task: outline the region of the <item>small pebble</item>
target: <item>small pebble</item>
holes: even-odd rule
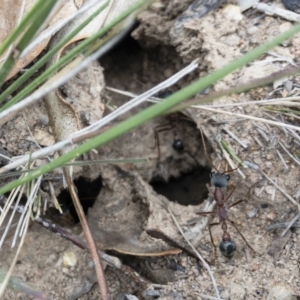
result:
[[[292,300],[293,298],[293,296],[290,290],[283,286],[277,285],[270,289],[269,293],[267,297],[267,300]]]
[[[250,218],[252,218],[256,216],[258,212],[258,208],[253,208],[252,210],[247,213],[247,216]]]
[[[63,262],[64,266],[72,267],[76,265],[77,263],[77,259],[76,255],[72,252],[65,252],[63,256]]]

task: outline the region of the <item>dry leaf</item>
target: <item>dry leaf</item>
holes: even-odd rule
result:
[[[35,4],[37,0],[24,1],[15,1],[1,0],[0,3],[1,28],[0,39],[1,44],[4,40],[18,24],[21,19],[30,11]],[[52,14],[49,18],[48,26],[41,34],[61,20],[77,11],[77,8],[74,4],[74,0],[63,0],[57,8]],[[22,69],[34,60],[44,49],[47,45],[51,37],[45,40],[39,44],[29,53],[24,57],[19,60],[14,68],[9,75],[7,79],[11,78],[16,74]],[[1,60],[4,60],[8,52],[7,52],[2,55]],[[23,2],[26,4],[23,12],[22,9]]]

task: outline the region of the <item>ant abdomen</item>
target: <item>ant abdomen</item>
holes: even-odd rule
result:
[[[174,141],[172,145],[173,149],[179,152],[183,151],[184,149],[184,145],[182,141],[178,139]]]
[[[236,250],[236,243],[232,240],[222,240],[219,245],[219,249],[222,255],[227,258],[232,258]]]
[[[222,188],[227,186],[228,184],[229,179],[230,181],[230,177],[229,175],[224,173],[213,172],[210,174],[211,180],[211,185],[215,187]]]

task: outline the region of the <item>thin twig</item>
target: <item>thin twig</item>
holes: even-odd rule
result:
[[[129,101],[99,121],[73,134],[73,140],[75,140],[82,134],[91,133],[98,130],[102,127],[106,125],[122,115],[126,113],[130,110],[143,103],[150,97],[156,94],[160,91],[169,87],[173,85],[185,76],[195,70],[198,66],[198,62],[196,60],[166,80],[162,82],[156,86],[142,94]]]
[[[276,197],[276,193],[277,189],[275,185],[273,191],[272,195],[271,200],[274,201]],[[274,180],[277,185],[277,178],[274,179],[276,180]]]
[[[227,111],[216,109],[201,106],[197,106],[197,108],[216,113],[225,114],[233,116],[240,117],[246,119],[257,121],[268,124],[275,125],[282,127],[289,128],[293,129],[297,131],[300,131],[300,127],[280,122],[272,121],[267,119],[255,117],[253,116],[236,113],[234,113]]]
[[[288,170],[289,169],[284,159],[278,149],[276,149],[276,152],[283,164],[286,170]]]
[[[268,225],[266,228],[266,230],[269,231],[278,229],[282,228],[286,228],[291,222],[281,222],[283,223],[279,223]],[[298,222],[296,222],[292,224],[290,228],[300,228],[300,223]]]
[[[288,224],[284,231],[282,232],[281,237],[283,237],[287,232],[299,218],[300,216],[300,212],[298,212],[298,213]]]
[[[29,155],[25,155],[21,158],[12,162],[4,167],[0,168],[0,174],[4,173],[12,169],[16,168],[20,166],[28,161],[29,157],[33,160],[40,158],[75,144],[80,143],[87,139],[99,134],[101,131],[105,131],[104,125],[112,121],[120,116],[120,111],[122,113],[128,111],[128,104],[124,104],[120,110],[113,119],[108,118],[104,117],[100,121],[90,125],[97,128],[87,127],[83,130],[73,133],[73,137],[63,141],[55,143],[54,145],[50,146],[34,152]],[[167,86],[170,86],[197,68],[198,64],[194,62],[189,65],[165,81],[156,86],[147,92],[141,95],[132,100],[132,108],[136,107],[139,103],[138,102],[142,99],[145,101],[149,95],[153,95],[163,89]],[[110,117],[113,114],[109,114]]]
[[[300,22],[300,15],[291,11],[284,9],[282,9],[273,5],[269,5],[264,3],[258,3],[258,4],[254,6],[257,10],[265,13],[269,15],[274,15],[279,16],[290,21],[299,22]]]
[[[92,257],[94,261],[96,273],[98,281],[100,288],[102,299],[107,300],[111,300],[109,293],[107,283],[105,277],[104,271],[98,254],[96,244],[91,232],[82,207],[76,191],[76,189],[71,177],[70,172],[70,168],[64,168],[64,175],[66,179],[71,197],[77,213],[85,235]]]
[[[203,265],[207,270],[210,276],[217,296],[217,299],[221,299],[215,279],[211,270],[210,267],[204,259],[187,238],[184,233],[176,218],[173,213],[171,209],[167,206],[167,209],[171,216],[178,229],[182,235],[185,240],[193,250],[196,254],[198,258],[202,263]]]
[[[8,283],[13,270],[16,264],[21,250],[25,240],[26,232],[27,232],[30,218],[31,207],[30,207],[27,213],[26,218],[24,221],[24,228],[22,236],[17,250],[15,254],[14,258],[6,275],[4,280],[1,284],[0,289],[0,298],[2,298],[4,291]]]
[[[248,149],[248,145],[238,138],[231,130],[224,128],[223,130],[226,132],[235,140],[245,149]]]
[[[43,217],[36,217],[34,221],[48,230],[59,235],[60,236],[65,239],[72,242],[75,245],[82,249],[89,250],[87,243],[77,236],[69,232],[63,228],[49,220]],[[121,262],[117,257],[111,256],[102,251],[98,249],[97,251],[99,256],[111,266],[122,271],[123,272],[128,275],[139,284],[143,285],[147,285],[152,284],[148,280],[138,274],[129,267],[121,263]],[[24,212],[24,206],[16,203],[15,203],[10,206],[10,208],[16,211],[21,214],[25,213]],[[2,199],[0,201],[1,204],[5,204],[9,201]]]
[[[285,196],[295,205],[296,205],[300,212],[300,206],[298,202],[292,197],[281,187],[275,182],[265,173],[260,169],[256,169],[266,178],[275,186],[276,186],[276,188],[282,192],[284,196]]]
[[[297,160],[295,158],[287,149],[279,140],[278,142],[282,148],[289,156],[296,164],[300,165],[300,162]]]
[[[85,242],[77,236],[67,231],[63,228],[56,224],[54,224],[49,220],[43,217],[39,217],[34,220],[34,221],[48,230],[57,234],[65,239],[70,241],[75,245],[82,249],[89,250],[87,243]],[[122,265],[121,261],[116,257],[111,256],[100,250],[97,250],[99,256],[111,266],[120,269]]]
[[[300,106],[300,103],[294,102],[292,101],[299,101],[300,97],[296,96],[292,97],[279,98],[269,99],[264,99],[260,100],[243,102],[227,103],[218,104],[206,105],[201,105],[201,107],[215,108],[236,107],[240,106],[261,105],[274,105],[295,106]],[[137,94],[130,92],[106,86],[105,89],[115,93],[127,96],[132,98],[137,97]],[[161,99],[156,97],[151,97],[147,99],[148,102],[157,103],[161,101]],[[192,108],[195,105],[191,105]]]

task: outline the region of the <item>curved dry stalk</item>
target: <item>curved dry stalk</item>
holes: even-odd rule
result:
[[[100,287],[101,295],[103,300],[111,300],[109,293],[107,283],[105,277],[103,268],[100,260],[100,256],[98,254],[96,244],[89,227],[84,212],[77,194],[76,189],[71,177],[70,172],[70,168],[64,168],[64,175],[66,179],[68,185],[69,191],[71,196],[77,213],[85,235],[95,266],[96,273],[98,282]]]

